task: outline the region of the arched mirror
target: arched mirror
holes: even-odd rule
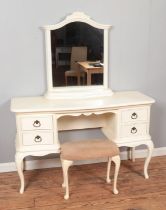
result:
[[[108,87],[108,35],[110,26],[97,23],[91,19],[83,13],[79,12],[76,12],[69,16],[63,21],[55,25],[44,26],[45,33],[46,49],[47,87],[48,87],[46,95],[47,98],[63,98],[78,97],[95,96],[108,94],[112,94],[112,92]]]

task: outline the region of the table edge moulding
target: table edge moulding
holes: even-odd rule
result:
[[[146,145],[148,149],[148,153],[144,165],[144,174],[145,178],[149,178],[148,171],[148,167],[154,146],[149,133],[150,121],[150,110],[151,106],[155,101],[154,99],[139,92],[135,91],[112,92],[108,87],[105,81],[103,87],[92,87],[96,92],[93,96],[93,91],[88,95],[89,88],[80,88],[74,87],[74,95],[70,87],[63,88],[62,97],[58,97],[61,91],[54,97],[36,96],[38,97],[19,97],[11,99],[11,111],[16,114],[16,125],[17,129],[16,138],[16,151],[15,160],[21,183],[20,193],[24,193],[24,173],[23,175],[24,166],[23,161],[26,156],[42,156],[53,153],[59,153],[60,144],[58,135],[60,131],[73,130],[84,129],[99,128],[106,138],[115,142],[118,147],[126,146],[130,148],[130,158],[134,160],[133,152],[135,147],[141,145]],[[67,17],[66,21],[62,25],[71,21],[83,21],[85,17],[85,22],[91,24],[93,23],[89,17],[77,12],[72,16]],[[108,80],[107,64],[108,58],[108,53],[106,53],[105,58],[104,69],[106,77],[104,80]],[[45,27],[45,30],[51,30],[54,26]],[[65,97],[67,93],[74,96],[72,97]],[[105,42],[106,47],[108,50],[108,42]],[[101,24],[94,26],[102,28]],[[48,51],[47,53],[47,68],[48,66]],[[103,29],[108,28],[108,26],[103,26]],[[50,68],[49,71],[47,75],[50,77]],[[107,91],[112,94],[106,94],[106,90],[109,90]],[[79,98],[75,93],[79,93]],[[47,45],[47,51],[50,49]],[[50,82],[50,78],[46,79]]]

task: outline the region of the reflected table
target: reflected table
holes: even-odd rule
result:
[[[91,85],[91,78],[92,74],[96,74],[103,73],[103,66],[101,66],[97,67],[90,64],[94,63],[96,62],[85,61],[83,62],[78,62],[79,65],[82,70],[87,73],[87,85]]]

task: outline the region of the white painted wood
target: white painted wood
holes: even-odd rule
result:
[[[152,141],[148,141],[144,144],[147,145],[148,151],[148,157],[147,155],[146,160],[144,166],[144,175],[147,180],[149,177],[148,172],[148,168],[149,164],[152,154],[154,146],[153,142]]]
[[[121,128],[120,137],[123,138],[132,138],[138,136],[142,136],[147,134],[147,123],[135,123],[137,124],[126,125],[122,125]]]
[[[49,100],[43,97],[18,98],[12,99],[11,108],[12,111],[16,112],[17,126],[16,151],[17,151],[16,155],[21,153],[25,157],[29,155],[35,155],[33,156],[43,155],[51,153],[59,153],[59,149],[58,130],[72,130],[90,128],[100,127],[108,139],[115,141],[118,146],[135,147],[141,145],[146,145],[148,148],[148,153],[144,167],[144,172],[145,178],[148,178],[148,174],[147,170],[152,155],[153,145],[149,134],[150,114],[150,105],[155,102],[153,99],[138,92],[132,91],[134,92],[123,92],[115,93],[111,96],[85,99],[61,99]],[[40,130],[34,130],[22,131],[22,123],[29,120],[31,118],[36,119],[36,116],[41,117],[45,126]],[[37,134],[40,136],[44,133],[53,133],[53,136],[46,136],[43,144],[33,144],[33,140]],[[140,118],[135,123],[129,120],[134,109],[139,114]],[[22,179],[23,174],[21,170],[22,168],[22,162],[17,160],[17,166],[21,182],[23,183]],[[51,130],[44,129],[50,124],[46,121],[51,118],[42,118],[45,114],[52,117],[50,121],[51,125],[50,126]],[[23,122],[19,119],[25,118]],[[20,191],[23,192],[23,186]],[[117,192],[114,186],[114,192]],[[25,122],[26,126],[29,128]]]
[[[49,151],[51,154],[52,152],[55,153],[59,153],[60,146],[59,145],[57,142],[59,141],[54,138],[52,139],[54,139],[54,143],[52,144],[40,144],[36,145],[38,144],[34,145],[23,145],[21,142],[21,144],[18,142],[16,142],[16,152],[30,152],[33,154],[28,154],[34,156],[35,156],[35,152],[43,151],[45,152],[47,151],[49,155]]]
[[[148,149],[148,155],[146,155],[146,159],[144,167],[144,172],[145,178],[148,178],[148,166],[152,155],[153,145],[149,132],[150,118],[150,105],[155,102],[153,99],[138,92],[121,92],[113,93],[111,89],[108,88],[108,45],[109,47],[108,33],[110,26],[97,23],[83,13],[75,12],[64,20],[58,24],[44,27],[45,34],[46,54],[47,84],[47,90],[46,97],[25,97],[12,99],[11,106],[11,110],[16,113],[17,132],[16,139],[16,163],[21,183],[21,187],[20,192],[23,193],[24,189],[23,162],[24,157],[31,156],[41,156],[53,153],[60,153],[59,149],[58,130],[63,130],[72,129],[70,130],[101,127],[104,134],[110,139],[116,142],[119,147],[124,146],[132,148],[141,145],[146,145]],[[51,47],[50,32],[74,21],[84,22],[94,27],[99,28],[104,30],[104,84],[100,86],[84,87],[53,88],[52,83],[52,72]],[[53,140],[51,144],[35,144],[31,143],[34,132],[29,123],[29,118],[36,118],[36,116],[43,119],[42,125],[45,125],[40,129],[35,129],[36,134],[40,135],[47,130],[54,135],[51,138],[47,136],[45,141]],[[139,127],[138,135],[129,135],[129,130],[126,129],[127,127],[132,128],[133,125]],[[131,115],[133,111],[137,112],[138,119],[132,119],[130,122]],[[52,115],[52,122],[42,118],[45,115]],[[26,122],[22,122],[20,118],[24,118]],[[31,135],[28,137],[22,137],[26,134]],[[49,100],[48,98],[53,98],[56,100]],[[40,167],[37,163],[34,167]],[[135,154],[140,154],[139,152],[135,151]],[[24,133],[26,129],[29,133]],[[72,123],[70,123],[70,119],[72,119]],[[145,130],[145,123],[146,125],[146,133]],[[125,130],[122,132],[122,127]]]
[[[144,108],[139,108],[135,109],[135,108],[122,111],[122,123],[133,123],[141,121],[148,121],[148,107],[142,107]]]
[[[44,29],[45,35],[46,58],[47,80],[47,91],[45,95],[45,97],[51,99],[64,98],[78,98],[97,97],[105,95],[105,96],[109,96],[113,94],[112,90],[108,87],[108,45],[109,47],[108,38],[109,30],[111,27],[110,25],[106,25],[98,23],[93,20],[88,16],[81,12],[74,12],[61,22],[57,24],[44,26],[42,28]],[[55,30],[60,28],[72,22],[83,22],[88,24],[96,28],[104,30],[104,76],[103,83],[105,84],[98,86],[88,86],[80,87],[82,86],[68,87],[53,87],[52,72],[52,65],[51,46],[51,42],[50,35],[52,30]]]
[[[65,187],[65,193],[64,198],[65,200],[69,199],[69,183],[68,178],[69,180],[68,175],[68,171],[69,167],[73,164],[73,161],[67,160],[61,160],[63,173],[64,181],[62,185],[62,187]]]
[[[119,147],[122,146],[131,147],[135,148],[137,146],[142,145],[146,145],[148,149],[148,153],[145,161],[144,168],[144,175],[147,180],[149,177],[147,169],[148,170],[149,163],[152,156],[153,149],[154,147],[153,143],[151,139],[147,140],[149,139],[141,139],[137,141],[136,141],[120,142],[122,143],[117,142],[117,144]]]
[[[110,173],[111,169],[111,164],[112,158],[110,157],[108,157],[107,170],[106,181],[107,183],[111,183]]]
[[[113,155],[112,160],[115,164],[115,168],[114,179],[113,188],[113,192],[114,194],[118,194],[119,193],[117,189],[117,180],[119,172],[120,166],[120,159],[119,154],[118,156],[114,156]]]
[[[34,131],[36,132],[26,132],[22,133],[22,137],[23,145],[28,146],[29,146],[32,145],[30,146],[36,145],[34,146],[42,145],[53,144],[54,140],[53,132],[43,132],[43,131],[38,132]]]
[[[22,194],[24,191],[24,184],[25,186],[24,181],[23,169],[22,164],[23,166],[24,153],[16,153],[15,158],[16,165],[19,177],[20,177],[21,186],[20,187],[20,193]]]
[[[49,30],[53,30],[58,29],[72,22],[84,22],[91,25],[96,28],[103,29],[108,29],[112,26],[108,25],[106,25],[98,23],[91,19],[90,16],[89,16],[82,12],[76,11],[78,12],[73,12],[72,14],[67,16],[63,21],[57,24],[53,25],[48,25],[41,27],[44,29]]]
[[[20,185],[21,183],[20,190],[20,194],[23,194],[24,190],[25,183],[24,179],[23,168],[24,161],[23,163],[25,157],[30,156],[43,156],[51,153],[55,153],[58,151],[41,151],[37,152],[39,151],[32,152],[34,151],[28,152],[19,152],[17,151],[15,155],[15,161],[17,169],[18,174],[20,179]]]
[[[20,123],[23,131],[32,130],[49,130],[53,129],[53,121],[52,116],[47,116],[47,115],[45,116],[37,115],[34,115],[30,116],[24,116],[20,118]]]
[[[64,116],[58,119],[58,130],[72,130],[73,128],[76,129],[83,129],[90,128],[105,127],[106,125],[106,120],[107,118],[112,116],[112,113],[108,113],[97,115],[92,112],[90,115],[83,115],[83,114],[76,116],[68,116],[70,115]]]
[[[117,109],[125,107],[126,108],[138,105],[140,108],[140,105],[149,105],[155,102],[155,100],[154,99],[139,92],[135,91],[126,91],[122,92],[118,92],[114,93],[111,97],[107,96],[103,97],[103,96],[97,98],[79,99],[65,99],[49,100],[43,97],[23,97],[13,98],[11,101],[11,111],[20,113],[49,112],[59,113],[63,114],[71,112],[79,112],[81,109],[81,112],[86,112],[89,110],[93,110],[93,111],[97,110],[98,112],[103,110],[103,109],[108,111],[111,109]]]
[[[119,172],[120,166],[120,156],[118,155],[111,157],[108,158],[107,171],[107,177],[106,179],[107,183],[110,183],[111,180],[110,179],[111,159],[115,164],[114,181],[113,186],[113,192],[114,194],[118,194],[117,185],[117,180]],[[65,188],[65,194],[64,199],[69,199],[69,182],[68,171],[69,167],[75,162],[73,160],[69,160],[61,159],[63,174],[63,181],[64,179],[62,186],[63,187]]]

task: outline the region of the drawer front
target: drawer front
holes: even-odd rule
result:
[[[122,123],[128,123],[140,121],[148,121],[148,108],[139,108],[135,109],[131,109],[122,111],[121,118],[122,116]]]
[[[53,121],[52,116],[31,116],[33,117],[27,116],[29,117],[23,117],[19,120],[21,120],[20,124],[21,122],[21,128],[23,131],[34,130],[51,130],[53,127]]]
[[[133,137],[131,138],[138,136],[142,136],[147,134],[148,126],[147,124],[143,123],[142,124],[138,124],[124,125],[121,126],[120,135],[123,138],[130,137],[128,138]]]
[[[23,133],[22,135],[22,139],[23,145],[27,146],[40,145],[44,145],[53,144],[53,132],[31,132],[27,133]]]

